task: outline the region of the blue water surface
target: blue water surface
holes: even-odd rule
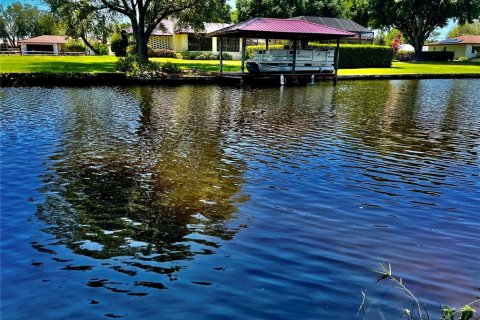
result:
[[[435,317],[440,303],[458,307],[479,298],[480,216],[480,98],[480,81],[465,79],[438,80],[342,81],[336,87],[328,83],[305,87],[246,89],[210,86],[49,88],[43,87],[1,88],[1,319],[95,319],[100,318],[167,319],[400,319],[404,308],[411,308],[414,303],[389,281],[376,282],[378,263],[389,264]],[[365,307],[357,315],[364,291]]]

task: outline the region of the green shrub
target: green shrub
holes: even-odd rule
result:
[[[84,52],[86,51],[86,47],[84,43],[80,40],[76,39],[71,39],[73,40],[69,40],[65,45],[65,50],[68,52]]]
[[[133,55],[137,54],[136,44],[133,42],[131,42],[126,48],[126,54],[129,55]],[[149,45],[147,45],[147,54],[149,57],[153,55],[153,50],[151,46]]]
[[[393,52],[391,48],[386,46],[368,45],[344,44],[340,44],[339,61],[339,68],[345,68],[349,69],[356,68],[387,68],[391,67]],[[334,44],[322,44],[309,42],[309,47],[316,48],[335,49],[336,45]]]
[[[264,45],[256,45],[254,46],[247,46],[246,49],[246,59],[253,59],[253,54],[255,50],[262,50],[266,49],[266,46]],[[284,49],[285,46],[283,45],[269,45],[269,49]]]
[[[426,52],[422,52],[421,56],[421,60],[424,61],[452,61],[454,58],[454,52],[450,51],[428,51]]]
[[[410,51],[401,51],[403,50],[396,52],[395,59],[398,61],[402,62],[406,62],[413,61],[415,58],[415,53]]]
[[[126,56],[126,49],[128,45],[128,38],[126,34],[116,33],[114,33],[110,41],[111,51],[118,57],[122,57]]]
[[[181,59],[188,60],[197,60],[197,55],[198,57],[199,52],[194,52],[186,50],[185,50],[181,52],[180,51],[180,55]]]
[[[129,55],[135,55],[136,53],[136,45],[134,44],[129,44],[126,48],[126,54]]]
[[[108,55],[109,53],[108,49],[108,45],[104,44],[103,44],[100,42],[95,42],[93,45],[94,49],[97,51],[96,55]]]
[[[231,54],[227,53],[222,53],[222,60],[233,60],[233,58]],[[216,57],[217,60],[220,60],[220,53],[218,53]]]
[[[162,71],[170,76],[178,76],[180,73],[181,75],[181,70],[179,66],[176,64],[169,61],[168,61],[162,65],[161,68]]]
[[[149,53],[149,57],[161,57],[172,58],[176,58],[176,53],[174,50],[164,49],[152,49]]]
[[[216,55],[211,52],[191,51],[184,50],[180,54],[181,59],[188,60],[215,60],[217,59],[217,55]]]
[[[140,72],[151,72],[160,71],[161,69],[161,65],[159,62],[151,61],[148,61],[140,63],[138,62],[137,61],[137,65]]]
[[[138,70],[137,60],[138,62],[137,56],[133,55],[128,55],[128,56],[120,58],[116,63],[115,61],[115,69],[118,71],[128,73],[133,73]]]
[[[216,59],[216,55],[211,52],[200,52],[198,56],[197,55],[197,60],[214,60]]]

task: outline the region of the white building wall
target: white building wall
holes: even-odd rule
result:
[[[469,58],[469,59],[474,58],[478,55],[472,52],[473,46],[472,44],[468,44],[467,46],[466,44],[466,54],[465,56]]]
[[[428,50],[426,51],[453,51],[454,53],[454,59],[457,59],[461,57],[463,57],[472,58],[476,56],[470,52],[472,52],[472,45],[437,45],[433,46],[428,46]]]

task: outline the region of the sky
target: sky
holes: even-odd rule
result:
[[[2,5],[3,4],[4,8],[11,4],[11,3],[16,2],[28,3],[34,5],[36,5],[41,8],[41,7],[45,7],[45,5],[42,0],[1,0]],[[455,25],[454,21],[450,18],[449,22],[445,28],[439,29],[440,34],[438,39],[442,39],[446,38],[448,31]],[[235,7],[236,0],[227,0],[227,2],[232,8],[236,8]]]

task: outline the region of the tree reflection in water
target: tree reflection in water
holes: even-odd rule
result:
[[[241,193],[245,164],[222,148],[223,135],[220,117],[224,116],[218,101],[208,90],[154,90],[144,87],[117,93],[124,99],[98,101],[93,105],[88,103],[88,97],[72,93],[68,101],[73,107],[63,123],[63,143],[59,151],[50,158],[51,168],[43,178],[46,200],[38,211],[38,217],[50,226],[46,231],[55,235],[59,244],[65,245],[75,253],[99,259],[127,256],[133,259],[128,264],[153,271],[170,274],[177,269],[147,262],[158,263],[191,259],[197,254],[212,254],[219,245],[220,240],[230,240],[238,230],[231,222],[239,203],[246,199]],[[195,99],[206,103],[190,103]]]

